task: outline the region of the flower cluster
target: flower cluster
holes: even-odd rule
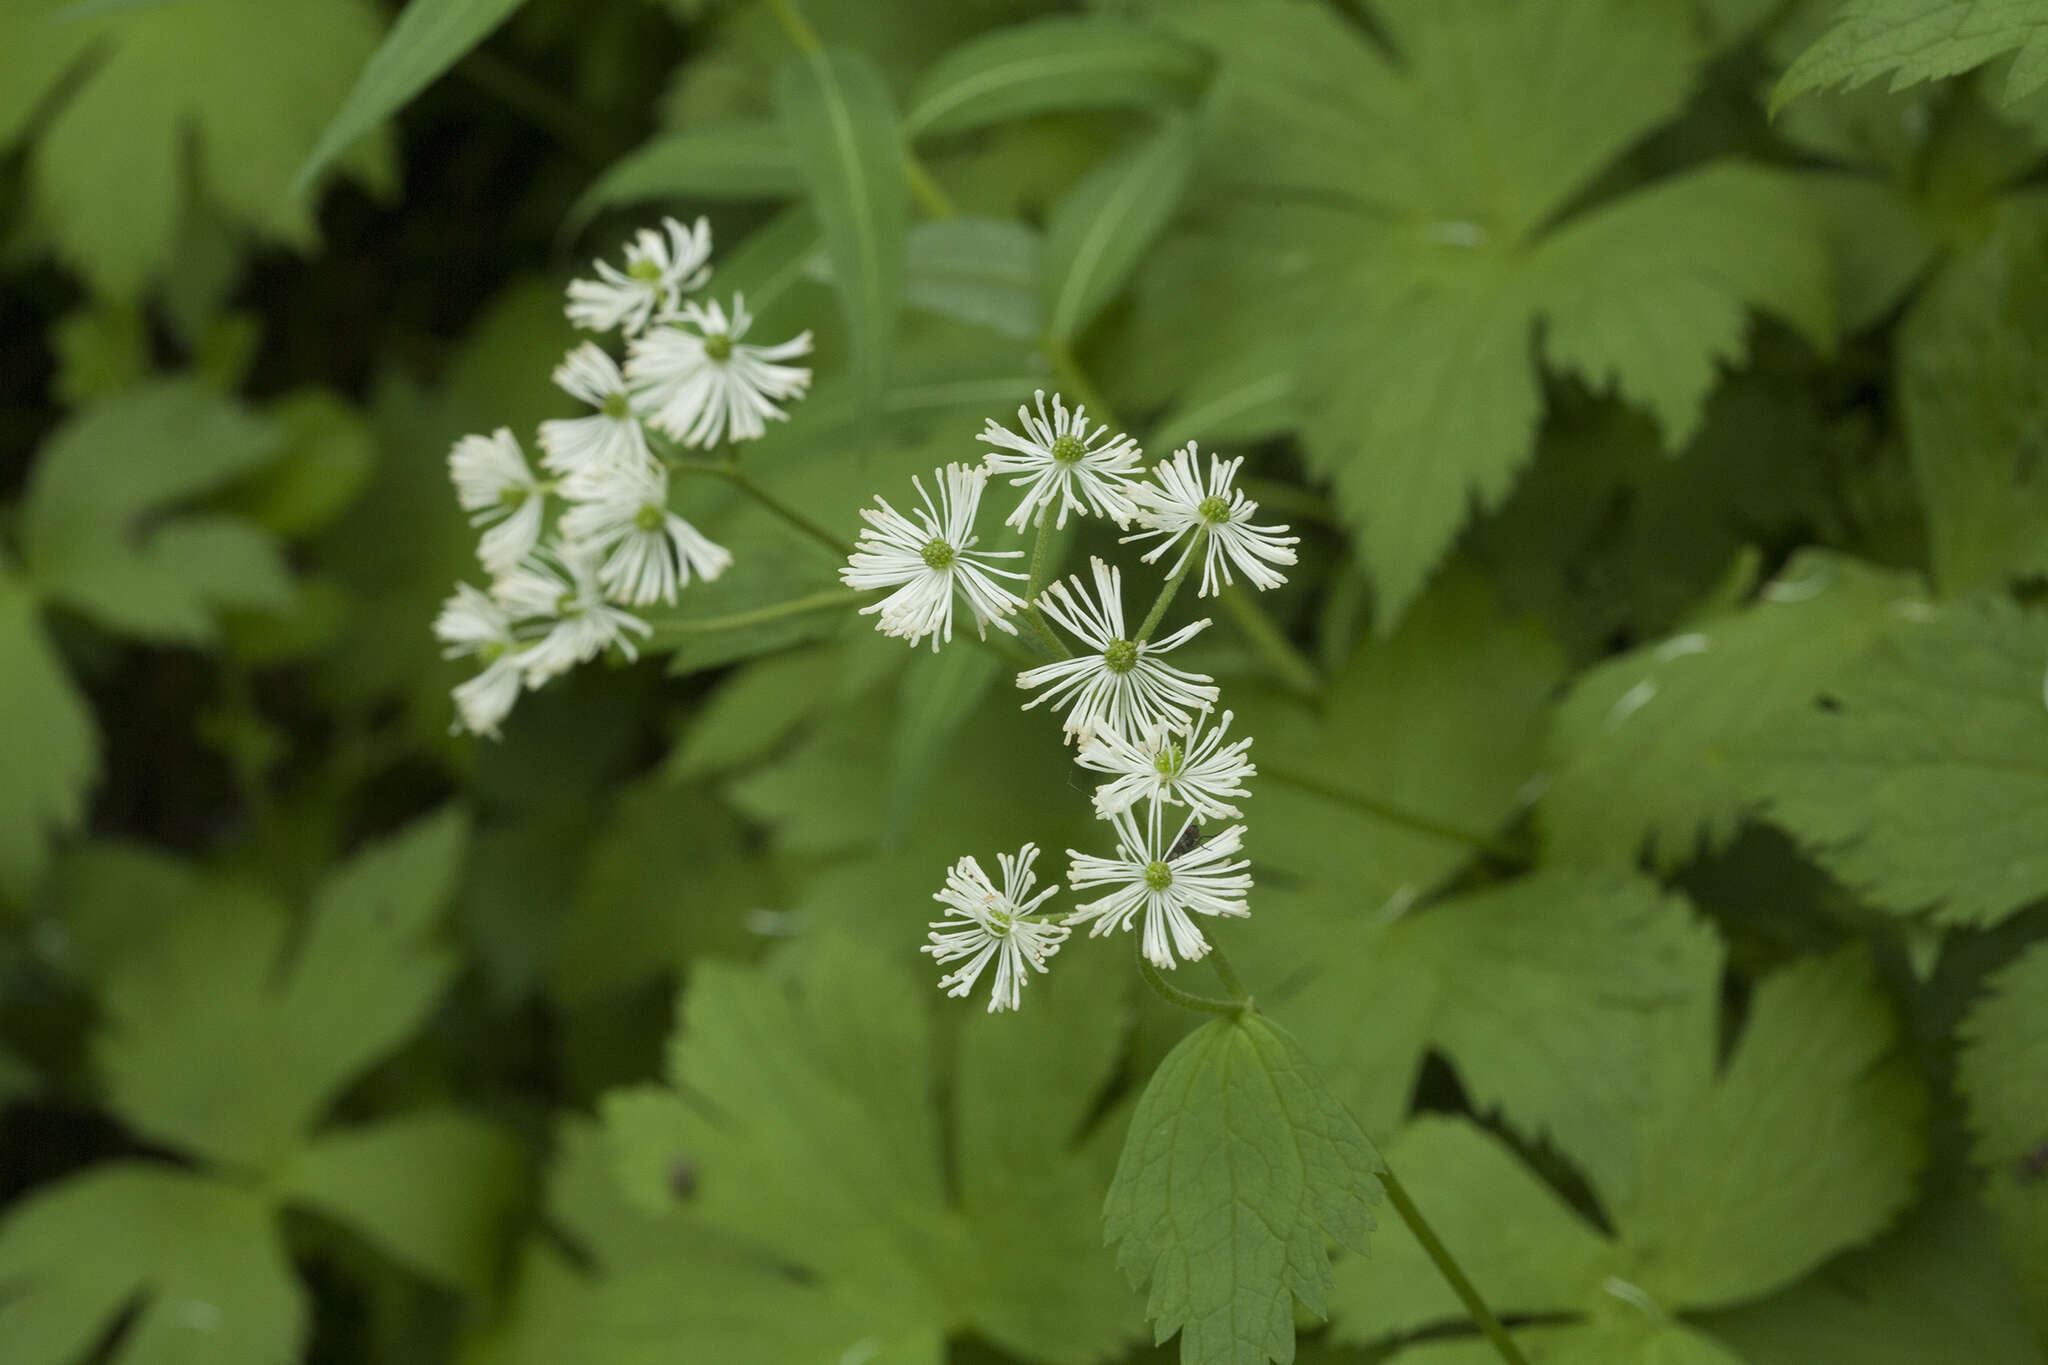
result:
[[[1235,482],[1241,461],[1209,456],[1206,472],[1192,443],[1146,474],[1137,444],[1041,393],[1018,412],[1020,431],[989,422],[979,438],[992,448],[980,466],[954,464],[934,473],[937,499],[914,479],[920,505],[905,515],[879,496],[841,577],[849,587],[888,594],[864,608],[883,633],[937,648],[951,641],[956,600],[964,602],[983,641],[990,625],[1013,636],[1025,615],[1049,658],[1017,674],[1017,685],[1036,694],[1024,706],[1059,709],[1079,767],[1108,778],[1094,792],[1095,813],[1111,826],[1116,852],[1109,858],[1070,850],[1069,885],[1100,894],[1059,918],[1041,909],[1059,888],[1035,891],[1036,845],[999,856],[1000,888],[971,856],[956,862],[936,898],[946,909],[924,948],[941,964],[962,963],[939,982],[948,995],[965,995],[992,961],[997,966],[989,1010],[1015,1010],[1032,971],[1043,973],[1074,925],[1089,924],[1091,937],[1138,928],[1142,955],[1156,968],[1170,969],[1211,952],[1197,917],[1244,917],[1251,888],[1241,823],[1210,831],[1202,821],[1236,820],[1253,768],[1249,737],[1229,738],[1232,712],[1214,713],[1220,694],[1212,678],[1166,660],[1211,625],[1205,618],[1158,636],[1154,632],[1182,582],[1200,562],[1197,596],[1212,597],[1241,577],[1260,591],[1279,586],[1296,555],[1286,527],[1255,524],[1258,507]],[[1072,515],[1105,517],[1129,533],[1123,541],[1154,541],[1141,560],[1149,564],[1180,550],[1157,599],[1134,631],[1124,609],[1122,568],[1094,558],[1088,575],[1042,585],[1036,577],[1050,533]],[[1039,535],[1031,576],[998,565],[1024,551],[982,549],[975,528],[981,498],[997,474],[1023,493],[1003,524]]]
[[[589,410],[582,416],[540,423],[538,474],[511,430],[463,437],[447,460],[458,502],[481,533],[477,554],[490,590],[459,583],[433,625],[447,657],[476,659],[480,672],[453,690],[459,729],[494,737],[523,692],[611,650],[631,660],[652,628],[635,610],[673,602],[693,580],[714,580],[732,564],[731,555],[670,508],[671,467],[688,463],[662,456],[663,442],[701,449],[756,439],[809,387],[810,370],[785,363],[811,351],[810,333],[767,348],[742,342],[753,320],[738,295],[730,307],[689,297],[710,281],[711,230],[702,218],[689,228],[674,220],[641,232],[625,247],[623,267],[599,260],[593,278],[568,285],[566,315],[579,329],[618,334],[627,352],[623,364],[603,345],[587,340],[570,351],[552,374],[556,385]]]

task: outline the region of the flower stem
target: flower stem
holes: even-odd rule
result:
[[[1109,405],[1096,391],[1066,342],[1047,336],[1040,339],[1039,346],[1051,366],[1062,391],[1075,403],[1092,409],[1095,413],[1095,420],[1113,426],[1119,425]]]
[[[1436,1234],[1390,1168],[1383,1168],[1379,1175],[1392,1203],[1445,1280],[1459,1297],[1473,1321],[1508,1365],[1528,1365],[1516,1344]]]
[[[1365,794],[1349,790],[1274,763],[1269,753],[1258,760],[1261,775],[1286,785],[1339,802],[1371,815],[1425,834],[1463,844],[1515,866],[1527,866],[1533,861],[1528,853],[1504,843],[1488,835],[1456,826]]]
[[[1248,590],[1233,585],[1220,592],[1221,604],[1237,626],[1249,639],[1284,688],[1306,698],[1313,698],[1321,694],[1324,684],[1315,666],[1285,635]]]
[[[718,616],[664,622],[661,627],[664,633],[691,635],[731,629],[738,629],[861,602],[867,594],[845,589],[833,589],[747,611]]]
[[[813,55],[822,51],[823,46],[816,32],[791,0],[768,0],[769,7],[789,38],[793,46],[806,55]]]
[[[1041,509],[1038,531],[1032,555],[1026,591],[1024,595],[1026,617],[1043,645],[1053,658],[1073,658],[1070,648],[1051,630],[1037,604],[1037,599],[1044,582],[1047,566],[1048,548],[1053,528],[1048,509]]]
[[[1226,955],[1219,946],[1211,942],[1208,958],[1212,968],[1226,992],[1232,997],[1242,1002],[1247,1010],[1253,1008],[1251,995]]]
[[[928,216],[937,219],[958,217],[958,209],[944,190],[932,176],[913,150],[906,146],[903,159],[904,173],[909,190]]]
[[[669,456],[667,463],[675,470],[707,474],[724,479],[750,496],[766,509],[842,558],[851,556],[854,551],[853,545],[787,504],[754,481],[733,462]]]
[[[1142,644],[1148,641],[1197,559],[1201,539],[1208,535],[1207,527],[1203,527],[1195,533],[1195,538],[1183,555],[1181,562],[1166,582],[1140,627],[1134,642]]]
[[[1143,955],[1142,939],[1134,936],[1136,959],[1141,976],[1155,993],[1170,1004],[1193,1011],[1235,1018],[1243,1014],[1247,1007],[1243,1002],[1213,998],[1185,991],[1169,982],[1157,966]]]

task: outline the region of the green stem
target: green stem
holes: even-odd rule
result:
[[[766,509],[842,558],[850,557],[854,551],[853,545],[794,508],[755,482],[734,463],[672,456],[666,462],[674,470],[705,474],[724,479],[751,497]]]
[[[1379,1175],[1392,1203],[1445,1280],[1462,1301],[1470,1317],[1508,1365],[1528,1365],[1519,1348],[1436,1234],[1390,1168],[1383,1168]]]
[[[791,0],[768,0],[769,7],[789,38],[793,46],[806,55],[813,55],[822,51],[823,45],[817,34]]]
[[[1219,981],[1230,996],[1242,1002],[1247,1010],[1252,1008],[1252,997],[1226,955],[1219,946],[1212,942],[1208,956],[1209,962]]]
[[[1347,789],[1275,764],[1269,754],[1259,758],[1260,775],[1274,781],[1339,802],[1381,819],[1436,837],[1460,843],[1516,866],[1527,866],[1532,860],[1527,853],[1488,836],[1417,813],[1381,799]]]
[[[1134,936],[1136,959],[1141,976],[1155,993],[1170,1004],[1189,1010],[1234,1018],[1241,1016],[1247,1007],[1239,1001],[1223,1000],[1187,992],[1169,982],[1158,968],[1143,954],[1141,937]]]
[[[1096,422],[1116,426],[1115,416],[1109,405],[1097,392],[1066,343],[1048,336],[1040,339],[1040,348],[1050,364],[1064,396],[1073,404],[1086,406],[1094,412]]]
[[[1323,691],[1323,683],[1315,666],[1285,635],[1267,614],[1249,590],[1230,585],[1220,593],[1221,605],[1262,656],[1277,679],[1285,688],[1303,697],[1314,698]]]
[[[906,146],[903,159],[904,173],[909,190],[928,216],[938,220],[958,217],[957,207],[913,151]]]
[[[1048,549],[1052,532],[1052,520],[1049,509],[1041,509],[1038,532],[1033,550],[1025,595],[1025,616],[1051,657],[1063,659],[1073,657],[1071,649],[1052,630],[1036,603],[1044,581],[1048,559]]]
[[[1200,542],[1208,533],[1205,527],[1195,532],[1195,542],[1188,547],[1179,565],[1163,586],[1152,607],[1143,621],[1133,643],[1143,644],[1148,641],[1199,556]]]
[[[784,602],[724,616],[696,618],[666,622],[660,627],[665,634],[698,634],[730,629],[738,629],[861,602],[866,594],[846,589],[831,589]]]
[[[536,126],[586,165],[603,166],[615,159],[618,150],[608,138],[592,129],[592,115],[519,67],[480,47],[471,52],[454,67],[454,74]]]

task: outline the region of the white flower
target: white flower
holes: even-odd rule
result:
[[[530,470],[519,444],[508,428],[500,428],[490,436],[470,435],[457,442],[448,457],[449,472],[461,507],[469,513],[472,527],[491,527],[480,539],[478,554],[483,567],[494,576],[508,572],[533,550],[540,537],[545,510],[546,491]]]
[[[1176,574],[1198,547],[1206,546],[1199,596],[1212,596],[1219,590],[1218,575],[1224,585],[1231,583],[1233,566],[1261,591],[1283,585],[1286,577],[1271,566],[1295,564],[1297,537],[1283,535],[1288,526],[1256,526],[1249,523],[1259,505],[1230,484],[1243,457],[1226,462],[1212,454],[1206,486],[1201,478],[1195,444],[1191,443],[1153,470],[1160,484],[1135,483],[1129,491],[1138,508],[1137,519],[1147,529],[1123,538],[1126,542],[1161,536],[1160,542],[1143,556],[1146,563],[1158,560],[1185,535],[1189,542],[1171,571]]]
[[[956,587],[974,614],[977,633],[984,638],[989,623],[1013,635],[1017,628],[1004,618],[1023,605],[995,576],[1022,580],[1026,575],[994,567],[988,560],[1021,557],[1022,551],[974,551],[973,524],[988,475],[983,468],[951,463],[935,474],[940,496],[935,507],[920,478],[912,478],[924,506],[906,517],[878,496],[879,510],[861,509],[867,523],[840,577],[847,586],[860,590],[895,588],[889,597],[861,609],[862,614],[878,613],[878,628],[885,634],[905,638],[914,646],[930,635],[934,652],[951,638]]]
[[[1037,415],[1021,405],[1018,414],[1024,435],[1015,434],[989,418],[979,439],[1012,453],[989,452],[984,465],[993,473],[1018,473],[1011,486],[1026,488],[1025,496],[1005,522],[1021,532],[1059,504],[1055,526],[1062,529],[1070,511],[1106,516],[1126,527],[1137,512],[1125,488],[1143,453],[1127,435],[1111,436],[1106,425],[1090,430],[1081,405],[1069,412],[1056,393],[1051,418],[1046,415],[1044,391],[1036,393]]]
[[[626,267],[623,271],[602,260],[594,263],[599,280],[573,280],[568,287],[567,317],[576,327],[602,332],[620,328],[629,336],[643,331],[656,311],[675,307],[683,294],[701,287],[709,279],[710,231],[707,220],[700,216],[690,229],[671,218],[663,220],[662,231],[642,228],[625,248]]]
[[[563,390],[597,410],[584,418],[546,420],[539,425],[539,442],[543,449],[542,466],[565,479],[602,474],[614,469],[643,469],[653,462],[623,374],[611,356],[593,343],[586,342],[568,353],[551,378]]]
[[[1086,644],[1087,652],[1027,670],[1016,677],[1019,688],[1048,688],[1023,708],[1028,710],[1044,702],[1073,702],[1064,726],[1070,736],[1113,731],[1126,737],[1146,734],[1156,725],[1185,726],[1194,712],[1210,709],[1219,694],[1209,678],[1167,665],[1158,657],[1184,644],[1211,623],[1204,618],[1162,639],[1139,643],[1127,635],[1121,601],[1120,570],[1097,558],[1091,560],[1097,599],[1091,602],[1078,577],[1050,585],[1038,601],[1043,612]]]
[[[1175,951],[1182,960],[1195,961],[1208,954],[1209,945],[1189,915],[1244,917],[1250,913],[1244,897],[1253,885],[1244,860],[1229,861],[1241,848],[1242,826],[1233,825],[1204,840],[1192,812],[1170,839],[1163,835],[1160,804],[1153,803],[1142,831],[1129,809],[1111,816],[1119,841],[1115,858],[1101,858],[1071,850],[1069,881],[1074,889],[1107,885],[1116,888],[1102,898],[1079,907],[1066,918],[1068,925],[1092,919],[1091,938],[1127,928],[1140,909],[1145,911],[1142,950],[1146,958],[1159,968],[1175,968]]]
[[[1227,800],[1246,796],[1243,780],[1256,774],[1256,767],[1244,757],[1253,740],[1249,736],[1226,745],[1223,741],[1234,714],[1225,710],[1218,725],[1204,727],[1205,716],[1184,732],[1156,724],[1135,741],[1114,730],[1081,735],[1075,761],[1084,768],[1114,776],[1114,780],[1097,787],[1094,799],[1098,814],[1106,818],[1135,805],[1141,799],[1187,806],[1196,819],[1235,817],[1241,812]]]
[[[574,492],[585,498],[560,518],[560,533],[592,556],[602,559],[597,581],[609,598],[640,607],[660,601],[673,605],[679,588],[689,585],[693,573],[707,581],[714,580],[732,563],[732,556],[668,508],[668,472],[659,466],[617,469],[577,480]]]
[[[546,623],[544,634],[521,655],[529,687],[535,687],[616,645],[629,660],[638,658],[631,634],[648,635],[652,629],[636,616],[606,602],[600,585],[598,560],[586,547],[556,540],[545,550],[530,556],[495,585],[494,593],[502,607],[519,618],[539,618]]]
[[[500,724],[511,711],[522,689],[525,669],[509,615],[490,597],[467,583],[458,583],[454,595],[447,599],[433,625],[434,632],[444,645],[443,658],[475,657],[485,665],[480,674],[453,688],[452,696],[460,717],[460,728],[493,738],[498,737]]]
[[[777,346],[761,347],[740,342],[753,321],[737,294],[730,321],[716,302],[702,307],[692,300],[666,325],[638,337],[633,343],[625,370],[654,427],[691,447],[710,447],[727,437],[735,442],[757,439],[765,433],[767,420],[787,420],[778,402],[802,396],[810,384],[811,370],[777,363],[811,352],[810,331]]]
[[[1070,930],[1064,925],[1032,917],[1035,909],[1059,890],[1056,883],[1033,897],[1029,895],[1036,880],[1032,868],[1040,850],[1027,842],[1016,855],[998,854],[1003,884],[998,891],[974,857],[961,857],[947,873],[944,889],[933,896],[948,908],[947,918],[930,923],[929,943],[921,949],[941,964],[967,957],[968,962],[938,982],[949,996],[966,996],[992,958],[998,963],[988,1012],[1018,1009],[1028,977],[1026,965],[1042,974]]]

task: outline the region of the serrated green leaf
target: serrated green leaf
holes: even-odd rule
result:
[[[216,610],[228,607],[276,608],[290,601],[290,580],[274,541],[249,523],[216,515],[164,519],[163,513],[269,461],[280,450],[279,430],[193,380],[162,382],[124,391],[83,412],[53,435],[35,466],[23,515],[22,538],[27,570],[37,586],[55,600],[93,615],[114,629],[148,638],[189,641],[208,638]]]
[[[510,17],[526,0],[410,0],[370,57],[293,179],[293,191],[302,191],[337,157],[387,120]]]
[[[88,1357],[113,1318],[139,1296],[139,1311],[112,1357],[126,1365],[269,1365],[298,1356],[308,1331],[308,1306],[271,1228],[272,1208],[262,1195],[169,1166],[126,1162],[106,1165],[28,1196],[0,1226],[0,1282],[10,1291],[0,1299],[0,1328],[12,1365],[69,1365]]]
[[[109,965],[101,999],[109,1021],[93,1047],[116,1109],[139,1128],[231,1165],[265,1169],[287,1156],[341,1086],[410,1033],[444,989],[456,966],[451,955],[426,941],[450,892],[467,829],[459,812],[428,819],[356,858],[328,881],[317,896],[305,932],[288,956],[287,919],[263,897],[223,887],[143,940],[149,951],[128,951]]]
[[[564,230],[573,234],[603,209],[653,200],[690,198],[735,199],[785,198],[802,192],[806,184],[783,126],[766,121],[661,133],[616,162],[584,193],[567,217]]]
[[[2037,1333],[2048,1334],[2048,1184],[2041,1179],[2042,1153],[2048,1146],[2048,976],[2048,945],[2036,945],[1989,980],[1989,989],[1960,1029],[1965,1042],[1958,1061],[1957,1083],[1968,1103],[1975,1161],[1987,1177],[1984,1198],[1998,1218],[2026,1313]]]
[[[237,227],[305,249],[318,238],[309,188],[292,180],[332,106],[376,41],[376,12],[361,0],[308,0],[283,6],[264,0],[193,0],[70,23],[50,22],[65,0],[23,0],[0,18],[0,138],[13,141],[30,115],[90,49],[102,54],[41,131],[30,156],[31,199],[63,258],[105,296],[132,298],[173,264],[181,222],[195,206],[186,181],[188,151],[196,145],[202,201]],[[383,143],[351,152],[349,170],[376,183],[389,177]]]
[[[1046,235],[1043,272],[1047,337],[1067,344],[1080,335],[1124,284],[1141,257],[1176,211],[1193,169],[1195,141],[1192,122],[1184,117],[1170,118],[1152,138],[1097,168],[1071,189],[1052,214]]]
[[[2048,571],[2048,400],[2048,219],[2039,214],[2010,217],[1990,240],[1947,266],[1913,309],[1897,341],[1901,413],[1913,467],[1927,510],[1936,582],[1946,593],[1959,593],[2004,576]]]
[[[100,743],[97,725],[41,626],[35,598],[4,564],[0,564],[0,731],[11,735],[8,778],[0,784],[0,893],[17,902],[26,900],[46,861],[48,839],[76,826],[84,816],[87,793],[98,771]]]
[[[2004,83],[2003,98],[2008,103],[2025,97],[2048,82],[2048,7],[2039,0],[1846,0],[1826,33],[1802,54],[1782,76],[1770,98],[1773,112],[1802,95],[1835,87],[1853,88],[1889,74],[1892,91],[1919,82],[1955,75],[2010,52],[2018,52]]]
[[[324,1133],[296,1154],[279,1178],[283,1197],[296,1205],[316,1210],[354,1229],[395,1260],[445,1285],[483,1295],[491,1289],[521,1195],[522,1155],[517,1144],[504,1132],[460,1112],[445,1109],[417,1111],[372,1124]]]
[[[908,202],[899,123],[884,80],[865,58],[848,52],[819,52],[794,58],[782,70],[776,86],[781,123],[807,184],[854,342],[855,364],[861,391],[878,404],[885,384],[901,306]]]
[[[1320,1317],[1332,1276],[1325,1247],[1330,1241],[1363,1255],[1380,1195],[1380,1157],[1339,1101],[1326,1089],[1294,1039],[1261,1015],[1216,1020],[1191,1033],[1160,1066],[1139,1100],[1103,1212],[1105,1237],[1119,1246],[1118,1262],[1136,1287],[1151,1286],[1148,1308],[1158,1342],[1180,1333],[1183,1365],[1262,1365],[1294,1359],[1294,1300]]]
[[[1553,857],[1580,863],[1630,863],[1646,847],[1659,865],[1672,866],[1690,857],[1698,845],[1720,846],[1762,795],[1746,777],[1746,746],[1778,717],[1796,712],[1837,681],[1902,612],[1924,609],[1910,579],[1807,550],[1761,591],[1759,602],[1598,666],[1581,676],[1556,713],[1553,731],[1554,779],[1538,802],[1537,817]]]
[[[2048,656],[2048,617],[2016,607],[2001,596],[1987,596],[1894,622],[1860,662],[1747,738],[1739,760],[1752,791],[1769,801],[1767,817],[1793,834],[1830,872],[1875,904],[1904,915],[1927,910],[1938,924],[1990,925],[2048,893],[2048,856],[2037,834],[2048,807],[2048,732],[2041,674]]]
[[[1149,108],[1186,102],[1199,90],[1207,65],[1203,52],[1159,30],[1109,17],[1051,16],[990,31],[945,55],[926,70],[909,100],[905,127],[912,136],[949,134],[1055,111],[1130,107]]]

